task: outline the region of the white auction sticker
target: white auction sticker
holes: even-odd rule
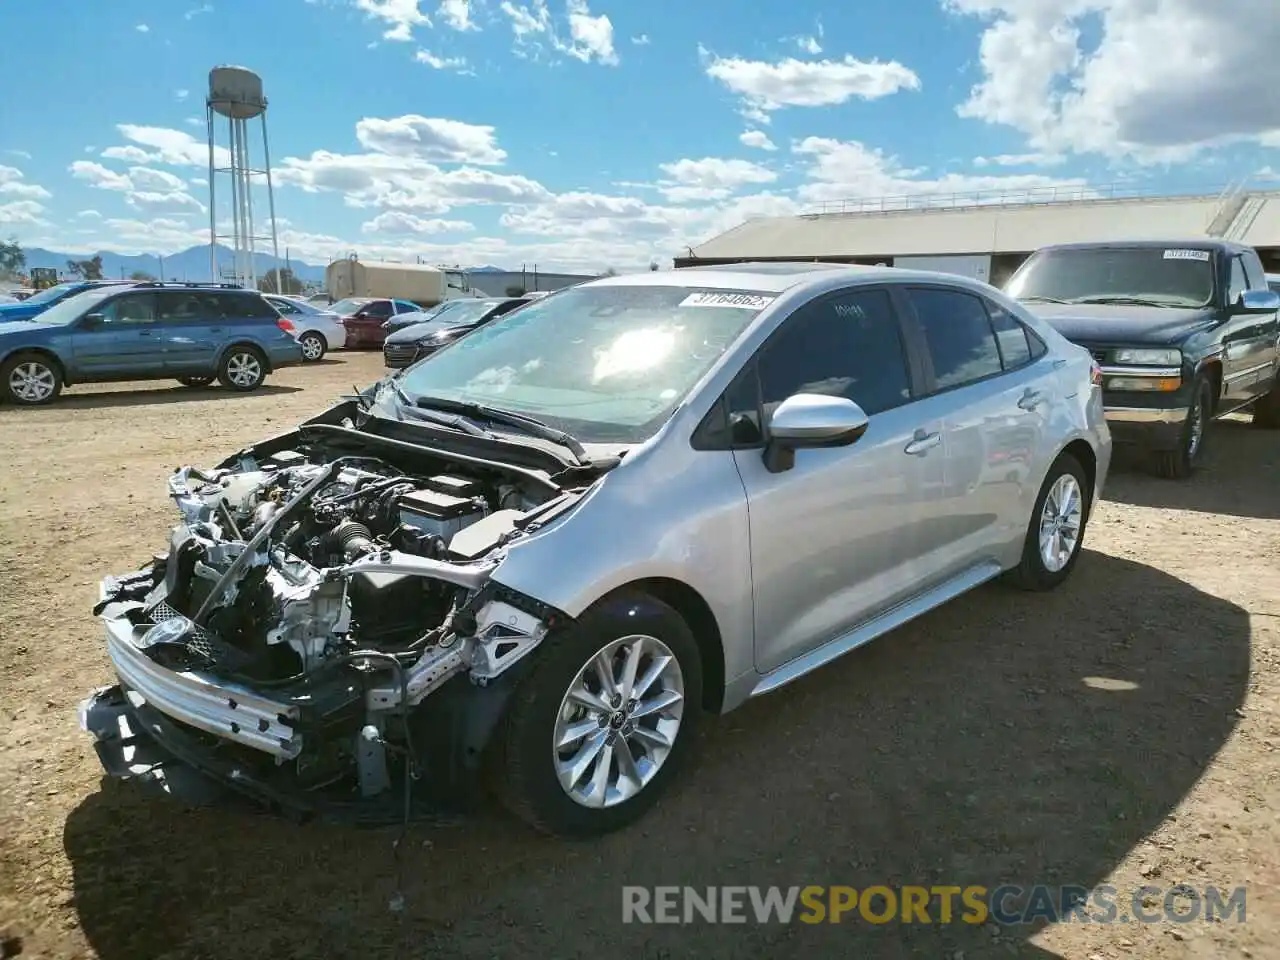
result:
[[[775,297],[753,294],[714,292],[705,291],[693,293],[680,302],[679,307],[722,307],[757,310],[764,309]]]
[[[1210,261],[1210,252],[1206,250],[1190,249],[1168,249],[1164,251],[1163,259],[1168,260],[1185,260],[1206,261]]]

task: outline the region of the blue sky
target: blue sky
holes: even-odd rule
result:
[[[0,234],[67,252],[168,252],[207,241],[209,221],[204,106],[208,68],[225,62],[249,66],[265,78],[281,241],[295,257],[317,262],[351,252],[394,259],[571,269],[643,267],[753,216],[801,212],[838,199],[990,190],[1091,192],[1117,181],[1154,190],[1220,186],[1233,177],[1280,170],[1280,5],[1268,0],[900,0],[896,3],[567,0],[41,0],[6,0],[0,11],[9,76],[39,78],[39,86],[14,83],[0,108]]]

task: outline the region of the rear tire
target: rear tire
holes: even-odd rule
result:
[[[261,386],[266,376],[266,359],[257,348],[246,346],[231,347],[220,364],[218,379],[226,388],[240,392],[249,392]]]
[[[188,387],[195,388],[207,387],[215,381],[215,376],[189,376],[178,378],[178,382],[183,385]]]
[[[702,672],[699,647],[685,622],[673,608],[642,592],[627,591],[605,600],[568,626],[555,629],[531,655],[530,670],[520,681],[496,739],[491,771],[499,798],[510,811],[540,832],[563,837],[595,837],[621,828],[640,818],[660,797],[676,775],[695,735],[701,711]],[[601,659],[608,659],[615,684],[602,683]],[[628,657],[634,650],[634,685],[626,685]],[[608,691],[620,690],[616,701]]]
[[[44,354],[30,352],[16,354],[0,366],[0,386],[4,399],[16,404],[26,406],[36,406],[50,403],[58,397],[63,387],[63,377],[57,363]]]
[[[1155,457],[1155,468],[1158,475],[1167,479],[1187,479],[1193,474],[1203,459],[1203,452],[1212,420],[1212,396],[1208,379],[1198,374],[1192,385],[1192,398],[1185,421],[1176,446],[1173,450],[1156,452]]]
[[[1074,456],[1064,452],[1051,465],[1035,503],[1025,540],[1021,562],[1009,573],[1008,582],[1019,589],[1041,592],[1054,589],[1065,581],[1075,566],[1082,548],[1092,495],[1084,470]]]
[[[322,359],[327,351],[327,344],[325,340],[318,332],[308,332],[299,338],[299,343],[302,347],[303,361],[307,363],[317,362]]]

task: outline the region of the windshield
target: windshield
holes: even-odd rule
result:
[[[1005,292],[1019,300],[1043,300],[1072,303],[1114,300],[1148,301],[1161,306],[1202,307],[1212,302],[1214,289],[1213,260],[1211,251],[1198,249],[1143,247],[1129,248],[1061,249],[1043,251],[1032,256],[1009,281]]]
[[[371,298],[348,298],[343,300],[338,301],[328,308],[329,311],[343,315],[355,314],[361,307],[371,302]]]
[[[81,285],[75,283],[62,283],[45,289],[28,298],[24,303],[33,304],[50,303],[66,295]]]
[[[475,403],[533,416],[588,443],[639,443],[657,431],[693,386],[773,297],[748,291],[703,291],[685,287],[609,285],[574,287],[506,314],[406,371],[400,383],[407,395]]]
[[[70,296],[46,310],[33,319],[42,323],[67,324],[77,319],[96,305],[119,291],[119,287],[105,286],[104,287],[90,288],[80,293]]]
[[[436,318],[440,323],[448,325],[458,325],[477,322],[489,312],[503,302],[499,300],[473,300],[471,301],[455,301],[456,306]]]

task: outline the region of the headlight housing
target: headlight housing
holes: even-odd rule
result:
[[[1180,350],[1175,348],[1122,348],[1114,351],[1113,356],[1113,362],[1119,365],[1146,366],[1170,366],[1181,367],[1182,361],[1182,355]]]

